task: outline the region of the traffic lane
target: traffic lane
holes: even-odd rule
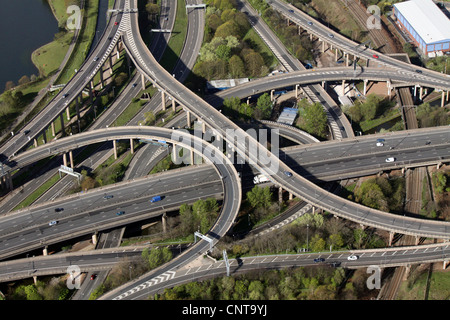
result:
[[[118,206],[112,206],[103,210],[95,210],[78,214],[78,215],[67,218],[59,219],[57,224],[52,226],[44,225],[19,233],[12,235],[8,235],[5,240],[0,241],[0,256],[5,257],[9,255],[16,255],[15,250],[26,251],[43,246],[39,242],[50,243],[67,238],[72,238],[76,235],[88,234],[94,231],[104,230],[144,219],[159,216],[166,210],[171,208],[175,208],[187,202],[186,199],[205,199],[209,197],[221,196],[223,193],[222,186],[214,183],[200,188],[190,188],[183,193],[166,194],[162,200],[156,203],[150,203],[148,198]],[[116,215],[120,212],[124,212],[122,215]]]
[[[53,220],[64,219],[68,217],[99,208],[103,208],[109,206],[121,205],[128,201],[138,201],[143,198],[149,198],[153,196],[176,190],[182,190],[187,188],[218,181],[217,173],[209,166],[201,166],[196,169],[196,176],[192,177],[188,169],[162,173],[154,177],[139,179],[132,182],[128,182],[118,185],[120,190],[114,187],[108,187],[100,189],[95,189],[89,192],[57,200],[50,205],[46,203],[40,205],[35,208],[31,207],[13,214],[0,218],[0,239],[5,236],[43,225]]]

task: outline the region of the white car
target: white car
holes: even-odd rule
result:
[[[376,145],[376,146],[380,147],[385,145],[381,142],[377,142]]]
[[[51,221],[50,223],[49,221],[49,226],[52,226],[57,224],[59,222],[55,221]]]
[[[386,158],[385,161],[388,162],[394,162],[395,160],[395,158],[393,157],[388,157],[390,158]]]
[[[347,260],[353,261],[358,259],[359,257],[357,255],[353,255],[353,254],[349,256],[348,255]]]

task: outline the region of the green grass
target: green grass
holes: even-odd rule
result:
[[[72,78],[75,73],[75,69],[79,69],[86,57],[88,53],[94,38],[97,20],[98,10],[99,4],[99,0],[86,0],[86,6],[83,10],[83,24],[76,44],[72,54],[67,63],[65,67],[61,72],[58,78],[55,82],[55,84],[65,84]]]
[[[415,279],[411,277],[405,282],[401,285],[398,297],[399,300],[424,300],[425,296],[425,292],[427,284],[428,274],[428,270],[427,270],[419,275]],[[431,277],[430,286],[428,294],[428,300],[446,300],[450,299],[450,273],[437,270],[433,270]]]
[[[53,176],[38,188],[29,196],[15,207],[13,210],[16,210],[21,209],[27,207],[31,205],[42,195],[54,185],[60,178],[59,179],[59,174],[56,174]]]

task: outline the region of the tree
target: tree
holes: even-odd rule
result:
[[[308,132],[312,134],[322,138],[326,137],[327,129],[327,116],[325,111],[320,103],[313,103],[305,108],[304,119],[304,129]]]
[[[269,94],[267,93],[262,94],[257,100],[257,104],[255,110],[255,118],[260,119],[269,119],[271,115],[272,111],[272,102]],[[256,115],[257,113],[258,117]]]
[[[271,205],[272,194],[269,187],[262,188],[258,186],[254,186],[252,190],[248,192],[247,193],[247,199],[250,203],[251,206],[255,208],[267,208]]]
[[[244,76],[245,74],[245,68],[244,64],[242,60],[239,56],[235,55],[233,55],[229,60],[228,62],[229,70],[230,73],[233,78],[240,78]]]
[[[148,263],[148,267],[151,269],[157,268],[159,266],[171,260],[172,258],[172,252],[166,247],[162,247],[158,248],[150,249],[149,253],[148,248],[144,249],[141,255],[144,260]]]
[[[215,51],[215,55],[220,59],[228,61],[231,55],[231,48],[224,44],[222,44],[217,47]]]

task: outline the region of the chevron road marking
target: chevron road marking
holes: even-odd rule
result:
[[[175,271],[168,271],[164,273],[131,289],[115,298],[112,300],[119,300],[124,299],[124,298],[137,292],[145,289],[163,282],[170,280],[174,278],[176,273]]]

